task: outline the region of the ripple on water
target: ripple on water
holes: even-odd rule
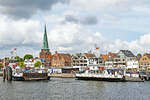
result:
[[[40,81],[26,82],[20,81],[4,82],[3,83],[2,78],[0,78],[0,91],[1,89],[0,96],[0,100],[149,100],[150,96],[150,82],[111,82],[91,81],[86,81],[76,80],[72,78],[51,78],[51,80],[49,81]]]

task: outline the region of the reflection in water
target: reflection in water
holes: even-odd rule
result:
[[[25,81],[24,82],[22,81],[3,82],[2,78],[0,78],[0,100],[149,100],[150,96],[150,82],[111,82],[91,81],[85,81],[77,80],[69,78],[65,79],[66,78],[52,78],[51,81]]]

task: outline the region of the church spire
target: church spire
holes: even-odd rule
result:
[[[45,26],[44,32],[43,43],[43,49],[49,49],[48,42],[47,34],[46,27],[46,23]]]

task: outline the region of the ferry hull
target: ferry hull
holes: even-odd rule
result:
[[[49,74],[45,73],[24,73],[23,76],[12,76],[12,80],[17,81],[32,81],[45,80],[50,80],[51,77],[47,75]]]
[[[34,80],[32,81],[36,80],[34,81],[43,80],[49,80],[50,78],[50,76],[48,76],[48,73],[23,73],[23,76],[24,80],[29,81]]]
[[[126,80],[123,78],[108,78],[94,77],[75,77],[79,80],[89,80],[102,81],[115,82],[124,82]]]
[[[17,81],[24,81],[24,78],[22,77],[12,77],[12,80]]]

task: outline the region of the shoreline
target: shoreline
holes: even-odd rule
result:
[[[67,73],[65,73],[57,74],[54,73],[50,75],[51,77],[58,78],[75,78],[75,74]]]

